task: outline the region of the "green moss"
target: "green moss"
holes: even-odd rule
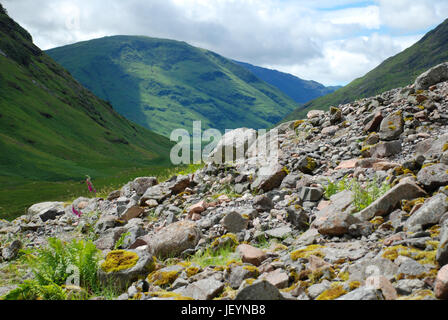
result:
[[[188,277],[190,277],[197,274],[200,270],[200,268],[199,267],[195,267],[194,266],[187,268],[186,271]]]
[[[136,253],[124,250],[115,250],[108,253],[106,258],[101,267],[105,272],[116,272],[122,270],[129,269],[136,265],[139,259],[139,257]]]
[[[349,283],[349,287],[351,291],[352,291],[360,287],[361,287],[361,282],[357,281],[353,281]]]
[[[153,297],[164,298],[174,298],[174,300],[194,300],[194,299],[190,297],[186,297],[174,292],[160,291],[156,292],[150,292],[149,295]]]
[[[298,128],[298,127],[306,121],[303,120],[299,120],[295,122],[294,125],[294,130]]]
[[[257,278],[260,273],[259,269],[257,267],[250,265],[246,265],[242,267],[244,268],[243,269],[248,271],[252,274],[256,275]]]

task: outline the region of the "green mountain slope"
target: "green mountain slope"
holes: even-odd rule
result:
[[[173,129],[184,128],[191,131],[193,121],[201,120],[204,129],[210,127],[222,130],[240,127],[265,128],[275,124],[298,106],[293,100],[276,88],[265,83],[244,68],[221,56],[212,52],[194,47],[182,42],[137,36],[113,36],[74,44],[46,51],[49,55],[71,72],[75,78],[98,96],[111,102],[115,109],[127,118],[168,137]]]
[[[304,118],[309,110],[316,109],[328,110],[329,107],[353,101],[357,99],[372,96],[394,88],[401,87],[408,85],[415,81],[416,77],[428,69],[440,63],[448,61],[448,19],[435,29],[426,34],[423,38],[414,45],[393,57],[386,60],[376,68],[371,71],[364,76],[355,80],[348,85],[327,96],[321,97],[314,100],[302,107],[300,107],[286,117],[284,121]]]
[[[335,91],[342,87],[327,87],[315,81],[304,80],[293,75],[275,70],[259,67],[243,62],[233,61],[242,66],[251,72],[260,79],[276,87],[298,103],[302,104],[319,97],[326,95]]]
[[[18,185],[22,186],[31,181],[47,182],[65,181],[71,179],[81,181],[88,175],[96,178],[114,175],[121,171],[136,168],[167,164],[169,152],[172,144],[169,140],[127,120],[112,109],[108,103],[99,99],[73,79],[71,75],[33,44],[30,34],[11,19],[0,5],[0,186],[0,218],[8,209],[5,204],[16,196],[24,207],[30,200],[19,192],[15,195],[13,189]],[[46,200],[39,198],[39,184],[36,184],[33,194],[34,200]],[[53,194],[53,199],[58,195]]]

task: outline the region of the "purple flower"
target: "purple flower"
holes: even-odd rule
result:
[[[74,206],[72,206],[72,211],[76,216],[81,217],[82,213],[81,211],[76,210]]]
[[[87,185],[89,190],[89,192],[93,192],[96,193],[96,189],[93,186],[93,185],[90,180],[90,178],[89,176],[86,180]]]

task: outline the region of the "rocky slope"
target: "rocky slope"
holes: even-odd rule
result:
[[[103,281],[114,279],[123,293],[118,299],[278,299],[309,300],[336,299],[345,300],[448,299],[448,112],[448,81],[448,65],[441,65],[420,76],[414,85],[392,90],[377,96],[332,108],[329,112],[310,111],[306,119],[283,124],[278,128],[280,149],[279,164],[261,168],[248,161],[217,165],[210,163],[192,175],[174,177],[163,184],[150,177],[138,178],[103,199],[79,198],[66,207],[61,203],[38,204],[28,209],[28,214],[10,223],[1,221],[0,234],[28,240],[3,244],[3,260],[11,260],[21,244],[28,247],[41,246],[50,235],[66,239],[79,236],[80,232],[94,237],[96,246],[102,250],[105,260],[98,271]],[[215,260],[208,266],[196,257],[212,256],[214,251],[220,252],[222,260]],[[363,202],[363,191],[378,183],[377,191],[369,191],[370,201]],[[132,264],[121,263],[127,257],[135,257]],[[73,214],[73,209],[84,212],[80,218]]]

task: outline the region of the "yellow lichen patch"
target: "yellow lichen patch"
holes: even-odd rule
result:
[[[320,245],[310,245],[308,247],[294,251],[290,254],[291,259],[295,261],[302,258],[307,258],[312,255],[322,258],[324,257],[324,255],[321,251],[324,247]]]
[[[281,292],[288,293],[292,291],[298,287],[299,287],[298,283],[293,283],[290,287],[280,290]]]
[[[245,279],[244,281],[246,285],[251,285],[257,280],[253,278],[248,278],[250,279]]]
[[[422,167],[422,169],[435,165],[437,163],[426,163],[428,164],[424,164]]]
[[[256,275],[257,277],[260,273],[257,267],[250,265],[246,265],[242,268],[245,270],[249,271],[251,273]]]
[[[187,276],[190,277],[196,275],[200,270],[200,268],[198,267],[191,266],[186,269]]]
[[[434,297],[434,293],[430,290],[419,290],[412,294],[413,295],[398,297],[397,301],[398,300],[422,300],[426,297]]]
[[[384,218],[380,216],[378,216],[374,218],[369,222],[372,224],[378,226],[384,223]]]
[[[401,205],[402,210],[409,213],[413,209],[415,205],[422,204],[425,202],[425,198],[416,198],[418,199],[410,200],[402,200]]]
[[[284,166],[282,170],[283,171],[288,175],[290,174],[290,172],[286,166]]]
[[[317,165],[314,159],[310,157],[305,158],[307,159],[307,165],[305,167],[308,171],[312,172],[317,166]]]
[[[280,243],[278,243],[274,244],[271,248],[272,251],[275,252],[283,251],[288,249],[288,247]]]
[[[382,256],[385,258],[392,260],[392,261],[396,259],[399,255],[408,257],[413,259],[422,264],[430,264],[437,265],[436,259],[436,255],[437,249],[430,251],[425,251],[413,248],[406,247],[402,245],[398,245],[400,246],[395,246],[387,248],[384,252]]]
[[[423,107],[425,106],[420,105],[419,105],[416,107],[422,110],[426,109]]]
[[[213,300],[220,300],[225,298],[228,299],[234,300],[236,296],[237,292],[238,291],[233,289],[229,286],[225,286],[222,293],[219,297],[218,297]]]
[[[435,225],[428,230],[430,233],[432,238],[439,237],[440,235],[440,225]]]
[[[129,269],[136,265],[139,259],[139,257],[136,253],[124,250],[115,250],[108,253],[104,262],[101,266],[102,270],[106,272],[116,272],[122,270]]]
[[[184,268],[187,268],[191,266],[191,262],[189,261],[182,261],[177,264],[178,265]]]
[[[351,291],[352,291],[360,287],[361,285],[362,284],[358,281],[353,281],[349,283],[350,292]]]
[[[231,233],[228,233],[214,240],[211,245],[211,248],[216,248],[222,243],[228,241],[227,239],[230,239],[231,241],[227,242],[231,244],[232,249],[239,245],[239,243],[235,234]]]
[[[156,292],[150,292],[149,295],[153,297],[164,298],[174,298],[174,300],[194,300],[194,299],[190,297],[186,297],[181,295],[177,293],[164,291],[160,291]]]
[[[148,277],[147,276],[148,281],[154,285],[159,286],[163,286],[172,284],[178,277],[180,273],[180,271],[175,271],[177,270],[171,271],[165,271],[160,270],[152,272]]]
[[[347,293],[347,291],[345,291],[342,285],[338,284],[334,285],[332,285],[331,288],[326,290],[315,299],[317,300],[333,300]]]
[[[299,120],[295,122],[294,125],[294,130],[298,128],[298,127],[306,121],[303,120]]]

